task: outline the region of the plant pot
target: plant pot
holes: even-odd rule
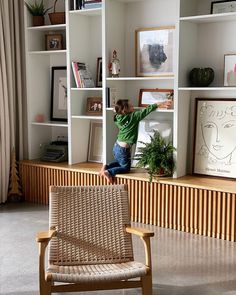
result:
[[[44,24],[44,16],[33,16],[33,26],[43,26]]]
[[[60,24],[64,24],[65,22],[65,12],[57,12],[53,13],[49,13],[49,18],[52,25]]]

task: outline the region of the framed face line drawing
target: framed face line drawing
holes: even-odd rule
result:
[[[228,99],[196,98],[195,121],[194,147],[193,162],[193,173],[212,176],[232,178],[236,178],[236,101],[233,99]]]

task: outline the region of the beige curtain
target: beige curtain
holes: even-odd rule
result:
[[[27,132],[26,127],[26,112],[25,77],[25,66],[24,43],[24,27],[23,20],[24,0],[0,0],[0,203],[7,201],[7,196],[9,180],[11,150],[15,147],[17,160],[22,159],[26,156],[26,136]]]

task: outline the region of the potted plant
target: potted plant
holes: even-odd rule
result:
[[[56,5],[58,1],[59,0],[55,0],[54,3],[53,9],[53,13],[49,13],[49,18],[52,25],[59,24],[64,24],[65,22],[65,12],[56,12]]]
[[[45,9],[44,5],[43,0],[42,0],[39,3],[35,0],[35,2],[31,4],[25,2],[27,8],[30,13],[32,14],[33,18],[33,26],[40,26],[44,25],[44,16],[52,7]]]
[[[154,135],[150,137],[151,141],[147,143],[141,142],[144,146],[139,149],[138,153],[134,159],[138,161],[136,166],[139,167],[146,168],[150,176],[150,180],[151,182],[154,176],[172,176],[173,172],[175,168],[175,163],[173,153],[176,149],[171,143],[166,141],[160,134],[158,131],[154,131]]]

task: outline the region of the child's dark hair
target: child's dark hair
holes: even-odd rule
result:
[[[130,112],[129,109],[129,100],[127,99],[122,99],[118,100],[115,106],[115,110],[116,114],[126,114]]]

